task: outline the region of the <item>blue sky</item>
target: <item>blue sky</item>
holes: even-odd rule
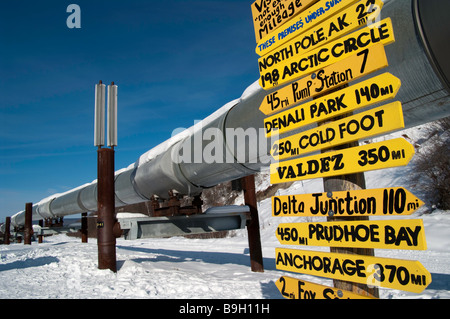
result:
[[[54,0],[26,1],[3,0],[0,13],[0,222],[24,208],[26,202],[36,202],[52,194],[66,191],[96,179],[96,149],[93,145],[94,115],[94,85],[100,80],[107,84],[113,81],[119,86],[118,136],[120,145],[116,148],[116,170],[135,162],[141,154],[169,138],[175,128],[192,126],[195,120],[201,120],[229,101],[239,97],[248,85],[259,79],[250,4],[254,1],[233,0],[213,1],[89,0]],[[67,6],[73,3],[81,7],[81,29],[69,29],[65,23],[70,14],[66,12]]]

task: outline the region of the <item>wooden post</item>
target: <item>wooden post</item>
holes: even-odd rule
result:
[[[25,212],[25,221],[24,240],[24,244],[27,245],[31,245],[31,238],[33,233],[32,224],[32,203],[26,203]]]
[[[249,246],[251,265],[251,270],[254,272],[264,272],[263,260],[261,242],[260,233],[259,218],[258,214],[256,196],[254,175],[250,175],[241,179],[243,189],[244,193],[244,197],[245,205],[250,206],[250,212],[251,220],[247,222],[247,227]]]
[[[355,174],[351,174],[331,177],[323,178],[324,191],[328,193],[331,198],[333,192],[338,191],[342,191],[362,189],[366,188],[364,173],[357,173]],[[341,289],[353,292],[361,295],[379,298],[379,291],[377,287],[369,288],[367,285],[334,279],[333,282],[335,288]],[[364,248],[344,248],[330,247],[330,252],[335,253],[356,254],[361,255],[374,256],[374,249]],[[368,217],[334,217],[330,212],[327,221],[345,221],[368,220]],[[358,146],[358,141],[345,144],[322,151],[322,153]],[[349,113],[344,115],[338,116],[329,120],[323,121],[318,123],[319,126],[334,121],[353,115]],[[317,99],[324,95],[337,91],[349,86],[346,83],[345,85],[338,87],[316,97],[313,99]]]
[[[329,197],[332,197],[332,193],[336,191],[343,191],[365,189],[366,187],[364,173],[355,173],[357,174],[352,174],[323,178],[324,191],[328,193]],[[367,285],[334,279],[333,282],[335,288],[341,289],[353,292],[361,295],[379,298],[379,291],[377,287],[369,288]],[[357,254],[359,255],[374,256],[374,249],[364,248],[344,248],[330,247],[330,252],[334,253]],[[333,217],[333,213],[329,213],[329,217],[327,217],[327,221],[346,221],[369,220],[369,217]],[[343,149],[358,146],[358,142],[352,142],[354,143],[345,144],[335,148],[333,150]]]

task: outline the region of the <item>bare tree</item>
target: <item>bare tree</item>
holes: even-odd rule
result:
[[[424,193],[426,197],[425,201],[432,205],[435,205],[438,209],[450,210],[450,116],[433,123],[428,130],[428,142],[420,148],[416,155],[414,167],[410,176],[410,180],[414,183],[414,188]]]

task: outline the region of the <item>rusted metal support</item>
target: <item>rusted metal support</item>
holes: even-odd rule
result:
[[[117,272],[116,259],[116,238],[113,230],[117,221],[115,215],[115,203],[114,180],[114,149],[106,148],[98,148],[98,215],[97,219],[98,267],[100,269],[109,269],[114,272]]]
[[[88,228],[87,213],[82,213],[81,224],[81,228],[80,233],[81,231],[81,237],[82,243],[87,243],[88,241]]]
[[[194,197],[192,201],[192,205],[188,206],[181,206],[181,202],[177,196],[173,191],[168,191],[169,199],[165,201],[164,207],[160,207],[160,203],[154,195],[151,197],[150,204],[150,216],[154,217],[175,216],[193,215],[198,214],[202,214],[202,208],[203,202],[200,195]]]
[[[45,237],[41,234],[39,235],[38,236],[38,243],[43,243],[43,237]],[[41,227],[44,227],[44,219],[43,221],[42,219],[38,221],[38,225]]]
[[[169,210],[168,211],[168,216],[176,216],[180,215],[180,208],[181,204],[179,200],[176,195],[173,191],[169,191],[169,195],[168,206]]]
[[[25,210],[25,223],[24,240],[24,244],[27,245],[31,245],[31,238],[33,234],[32,223],[32,203],[26,203]]]
[[[244,197],[245,205],[249,206],[250,210],[250,215],[251,219],[247,223],[247,227],[249,247],[250,256],[251,264],[251,270],[254,272],[264,272],[263,260],[260,233],[259,218],[258,213],[256,196],[255,187],[255,183],[254,174],[241,178],[241,182],[244,193]]]
[[[156,210],[160,208],[160,204],[159,202],[153,194],[151,198],[150,215],[152,216],[156,216]]]
[[[4,239],[4,243],[5,245],[9,245],[10,243],[10,233],[11,217],[6,217],[5,222],[5,228]]]

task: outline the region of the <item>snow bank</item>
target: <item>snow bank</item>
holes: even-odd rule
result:
[[[97,269],[97,241],[89,238],[89,243],[83,245],[78,239],[62,235],[45,238],[44,243],[27,246],[16,244],[0,247],[0,298],[112,298],[125,299],[129,298],[218,299],[282,299],[274,283],[282,274],[325,285],[332,286],[332,280],[313,276],[296,274],[280,271],[275,268],[275,248],[281,246],[274,235],[277,225],[284,222],[299,222],[322,221],[325,217],[275,218],[271,217],[271,199],[258,202],[265,273],[251,273],[246,230],[238,230],[235,237],[218,239],[189,239],[178,237],[163,239],[148,239],[132,241],[117,240],[118,273]],[[432,275],[432,283],[420,294],[381,288],[379,296],[383,299],[397,299],[412,298],[417,299],[450,298],[450,211],[435,211],[431,214],[425,214],[429,208],[423,207],[412,215],[395,218],[423,218],[428,249],[425,251],[376,249],[375,256],[420,261]],[[401,186],[409,188],[406,177],[409,167],[366,172],[367,187],[372,188]],[[295,182],[289,189],[279,189],[278,195],[323,192],[322,179]],[[413,141],[419,141],[422,133],[419,128],[396,133],[378,139],[388,139],[407,134]],[[268,173],[257,181],[257,189],[263,189],[268,187]],[[327,247],[307,247],[302,249],[328,251]],[[243,203],[242,195],[234,203],[239,205]],[[130,217],[125,214],[120,217]]]

